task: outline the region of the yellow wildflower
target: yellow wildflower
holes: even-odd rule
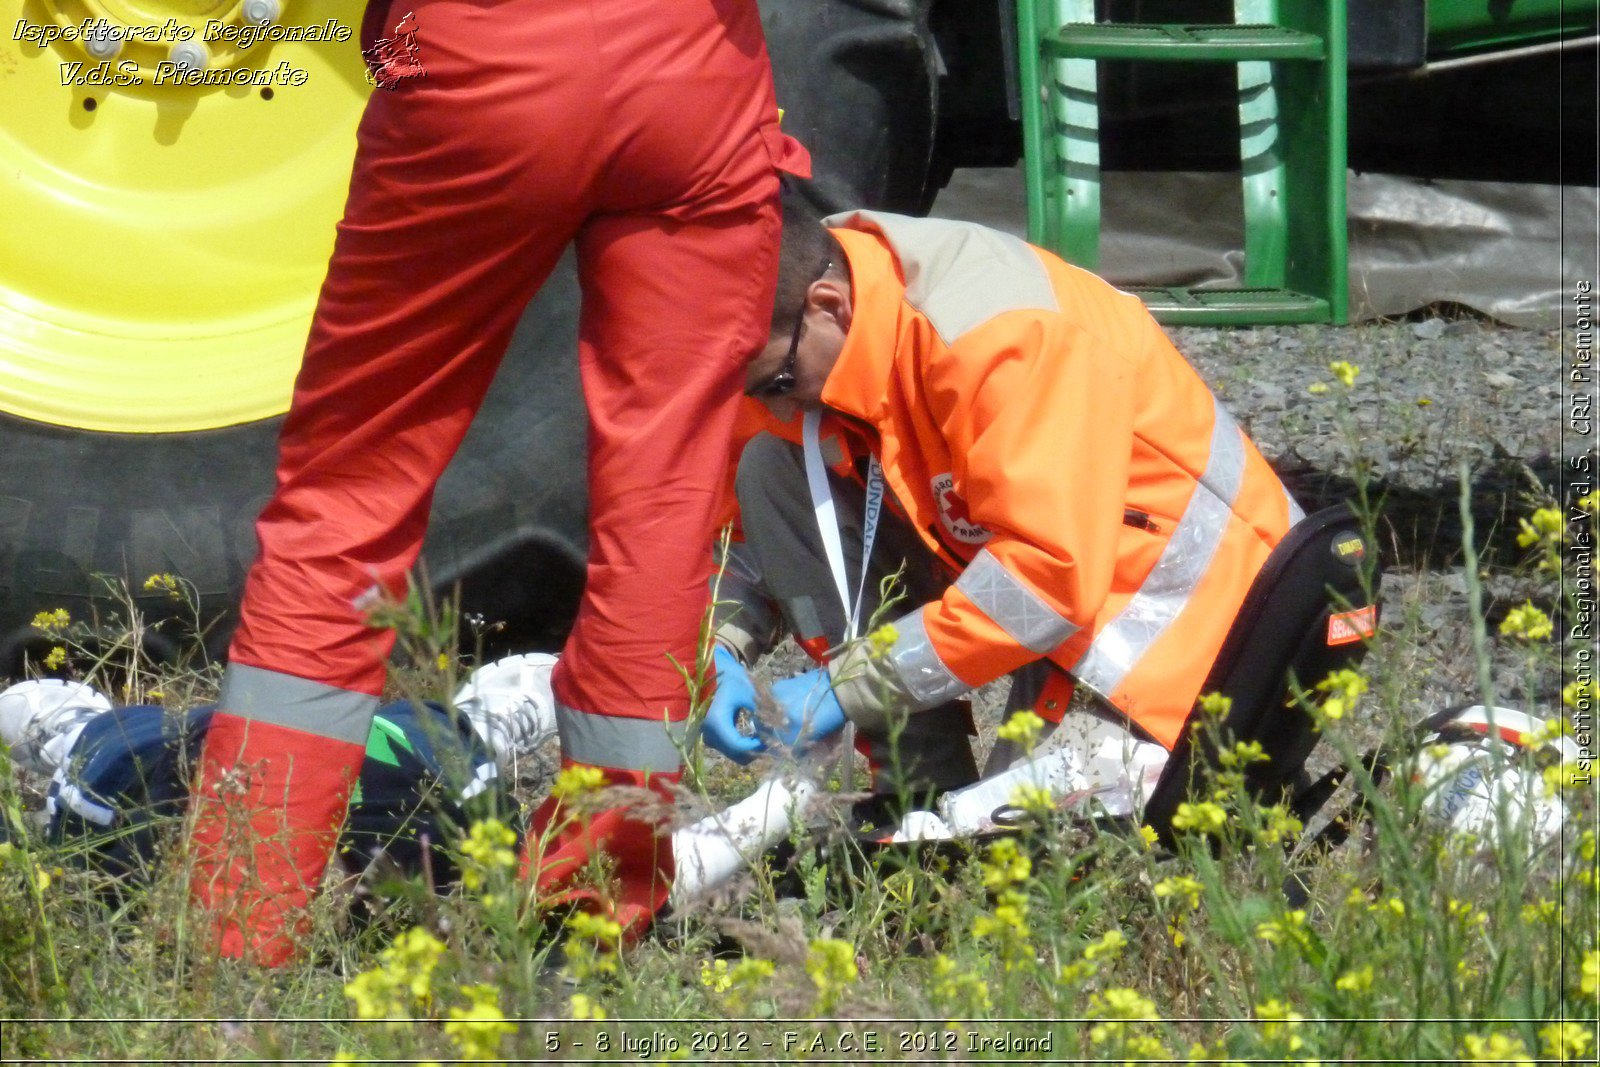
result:
[[[459,987],[469,1001],[467,1008],[453,1007],[449,1010],[450,1020],[444,1023],[444,1032],[455,1042],[465,1058],[471,1060],[489,1060],[495,1058],[503,1038],[516,1032],[516,1026],[507,1021],[499,1006],[499,991],[493,985],[480,984]]]
[[[409,1017],[408,1005],[400,995],[400,983],[382,967],[360,973],[343,987],[344,994],[354,1005],[358,1018],[364,1019],[401,1018]]]
[[[869,651],[870,656],[875,659],[880,659],[889,654],[898,638],[898,632],[893,624],[885,623],[874,630],[868,635]]]
[[[578,1020],[603,1020],[608,1017],[606,1011],[592,998],[585,994],[579,993],[571,996],[569,1003],[569,1010],[573,1019]]]
[[[570,933],[566,946],[566,971],[573,979],[582,980],[601,973],[616,973],[618,966],[616,949],[621,937],[621,926],[615,920],[602,916],[580,911],[568,917],[565,924]]]
[[[1232,703],[1231,698],[1218,692],[1209,692],[1199,697],[1198,706],[1202,714],[1214,718],[1221,718],[1227,715],[1231,709]]]
[[[551,791],[553,797],[564,799],[577,797],[597,791],[606,785],[604,772],[596,767],[581,765],[572,765],[561,770],[557,776]]]
[[[1549,617],[1528,600],[1512,609],[1502,621],[1499,628],[1501,634],[1529,641],[1537,641],[1549,638],[1553,632],[1553,625]]]
[[[1487,923],[1488,915],[1468,902],[1452,899],[1447,899],[1447,915],[1460,921],[1465,925],[1477,924],[1481,925]]]
[[[143,583],[143,590],[147,592],[161,592],[173,599],[182,599],[182,592],[179,578],[169,573],[161,573],[148,576]]]
[[[1218,757],[1221,764],[1228,768],[1248,766],[1254,763],[1265,762],[1269,759],[1259,742],[1254,740],[1246,742],[1237,742],[1232,749],[1219,752]]]
[[[1153,828],[1148,825],[1140,825],[1138,832],[1139,838],[1146,850],[1150,849],[1157,841],[1159,836]]]
[[[819,1011],[830,1011],[843,989],[860,978],[854,947],[850,943],[831,938],[821,938],[811,941],[804,967],[819,994]]]
[[[1256,1017],[1263,1023],[1262,1036],[1267,1041],[1283,1044],[1288,1051],[1295,1051],[1303,1046],[1303,1041],[1295,1031],[1304,1020],[1303,1016],[1279,1000],[1274,998],[1255,1006]]]
[[[702,960],[700,968],[700,984],[714,993],[722,993],[731,988],[733,982],[726,960]]]
[[[1538,1030],[1545,1056],[1565,1062],[1583,1060],[1594,1040],[1588,1028],[1574,1022],[1558,1022],[1546,1026]]]
[[[1014,790],[1010,798],[1011,805],[1039,819],[1047,818],[1055,809],[1054,797],[1048,789],[1032,783],[1023,783]]]
[[[990,890],[999,891],[1028,879],[1031,873],[1031,859],[1020,850],[1014,838],[1001,838],[992,845],[982,866],[984,886]]]
[[[1206,835],[1219,835],[1226,826],[1228,817],[1225,809],[1215,803],[1207,801],[1196,803],[1185,802],[1180,803],[1172,821],[1173,828],[1182,831],[1191,831]]]
[[[1275,845],[1287,838],[1294,838],[1303,831],[1303,823],[1283,805],[1275,805],[1261,811],[1265,818],[1263,823],[1256,831],[1257,838],[1265,844]]]
[[[1359,674],[1345,667],[1331,673],[1316,685],[1316,690],[1327,694],[1315,714],[1321,719],[1337,721],[1353,709],[1360,696],[1368,691],[1368,682]]]
[[[1159,1020],[1160,1016],[1153,1002],[1130,988],[1112,988],[1091,997],[1089,1012],[1090,1017],[1123,1020]]]
[[[1525,548],[1538,544],[1560,545],[1564,541],[1565,529],[1565,521],[1560,510],[1552,507],[1536,509],[1529,518],[1519,519],[1518,545]]]
[[[1016,966],[1028,951],[1028,939],[1032,933],[1027,923],[1026,897],[1014,890],[1007,890],[1000,894],[993,912],[979,914],[973,922],[972,935],[976,939],[993,938],[997,940],[1008,970]]]
[[[1171,876],[1156,883],[1152,890],[1158,899],[1170,899],[1180,900],[1186,904],[1189,910],[1195,910],[1199,907],[1200,897],[1203,887],[1199,881],[1187,876]]]
[[[1313,395],[1321,395],[1327,393],[1329,388],[1327,384],[1319,381],[1311,383],[1307,388],[1307,392]]]
[[[515,866],[517,858],[513,849],[516,843],[516,834],[498,820],[492,818],[473,822],[468,838],[459,846],[464,859],[462,866],[462,881],[467,889],[475,891],[483,888],[494,872],[508,870]]]
[[[1267,920],[1258,924],[1256,928],[1256,937],[1275,946],[1290,944],[1303,948],[1309,946],[1309,935],[1305,928],[1306,911],[1297,909],[1289,912],[1280,919]]]
[[[1348,971],[1336,979],[1335,986],[1340,992],[1355,993],[1364,992],[1371,988],[1374,978],[1374,969],[1368,965],[1359,969]]]
[[[1081,960],[1063,966],[1058,970],[1057,981],[1064,985],[1072,985],[1077,984],[1097,974],[1099,970],[1098,964],[1089,961]]]
[[[1024,750],[1031,750],[1044,726],[1044,720],[1032,711],[1024,709],[1013,714],[998,730],[998,735],[1001,739],[1015,743]]]
[[[67,653],[65,647],[58,645],[51,648],[42,662],[44,669],[53,671],[59,669],[66,663]]]
[[[1343,360],[1338,360],[1328,363],[1328,369],[1346,389],[1351,388],[1360,372],[1360,367]]]
[[[1587,785],[1592,779],[1588,773],[1582,770],[1580,764],[1573,762],[1562,762],[1545,768],[1541,773],[1544,788],[1548,795],[1557,795],[1563,792],[1575,790]]]
[[[1083,953],[1084,958],[1091,961],[1097,961],[1106,958],[1114,958],[1119,955],[1128,942],[1120,930],[1113,929],[1101,937],[1098,941],[1090,943],[1085,949]]]
[[[431,997],[431,976],[445,947],[443,943],[420,927],[413,927],[401,935],[383,953],[381,957],[389,971],[402,985],[408,988],[413,998],[419,1003],[427,1003]]]
[[[1496,1033],[1486,1036],[1468,1034],[1463,1040],[1462,1051],[1466,1059],[1473,1062],[1511,1063],[1519,1067],[1532,1067],[1533,1062],[1521,1040],[1511,1035]]]
[[[1551,924],[1557,920],[1561,908],[1557,901],[1549,900],[1543,900],[1533,903],[1525,904],[1522,909],[1521,914],[1523,922],[1528,925],[1541,924]]]
[[[32,620],[31,627],[50,637],[61,637],[72,622],[71,617],[67,610],[62,608],[37,613]]]
[[[1589,950],[1584,956],[1581,966],[1580,991],[1584,996],[1595,996],[1600,990],[1600,950]]]
[[[729,988],[727,992],[727,1002],[734,1011],[741,1010],[748,1000],[776,972],[775,964],[769,960],[757,958],[744,958],[729,971]]]
[[[1562,689],[1562,700],[1564,705],[1576,709],[1584,702],[1591,708],[1600,694],[1600,680],[1592,678],[1581,681],[1571,682]]]
[[[933,979],[930,989],[934,1001],[942,1008],[950,1013],[966,1017],[974,1017],[990,1011],[991,1003],[987,983],[978,975],[961,971],[957,964],[941,953],[934,958]]]
[[[1397,897],[1390,897],[1369,905],[1369,911],[1386,911],[1398,918],[1403,918],[1406,913],[1405,903]]]

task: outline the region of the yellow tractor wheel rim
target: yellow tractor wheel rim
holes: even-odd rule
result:
[[[349,180],[356,124],[368,89],[352,4],[314,0],[24,0],[19,13],[11,0],[0,53],[0,283],[0,411],[45,423],[97,431],[152,433],[215,429],[285,412]]]

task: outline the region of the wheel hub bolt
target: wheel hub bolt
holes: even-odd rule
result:
[[[83,38],[83,46],[86,52],[93,58],[97,60],[107,60],[113,58],[121,52],[124,43],[107,29],[101,29]]]
[[[169,53],[169,61],[176,67],[183,70],[196,71],[204,70],[209,64],[210,54],[205,45],[194,39],[174,44]]]
[[[277,21],[281,14],[281,3],[277,0],[246,0],[241,9],[244,21],[263,24]]]

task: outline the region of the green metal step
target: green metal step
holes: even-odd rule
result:
[[[1245,24],[1179,24],[1071,23],[1041,37],[1042,51],[1059,58],[1120,59],[1155,61],[1215,61],[1236,62],[1256,60],[1321,60],[1327,52],[1322,36],[1281,26]]]
[[[1192,289],[1184,287],[1122,286],[1123,290],[1140,297],[1157,321],[1172,325],[1238,325],[1330,322],[1330,307],[1327,300],[1288,289],[1259,287]]]

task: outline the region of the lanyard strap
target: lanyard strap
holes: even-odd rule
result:
[[[845,640],[857,637],[860,610],[864,595],[867,570],[882,509],[884,482],[881,465],[875,456],[869,462],[863,523],[863,542],[858,589],[854,600],[850,598],[838,521],[826,465],[821,454],[820,441],[821,410],[813,408],[805,412],[802,426],[803,447],[808,485],[823,546],[846,620]]]

